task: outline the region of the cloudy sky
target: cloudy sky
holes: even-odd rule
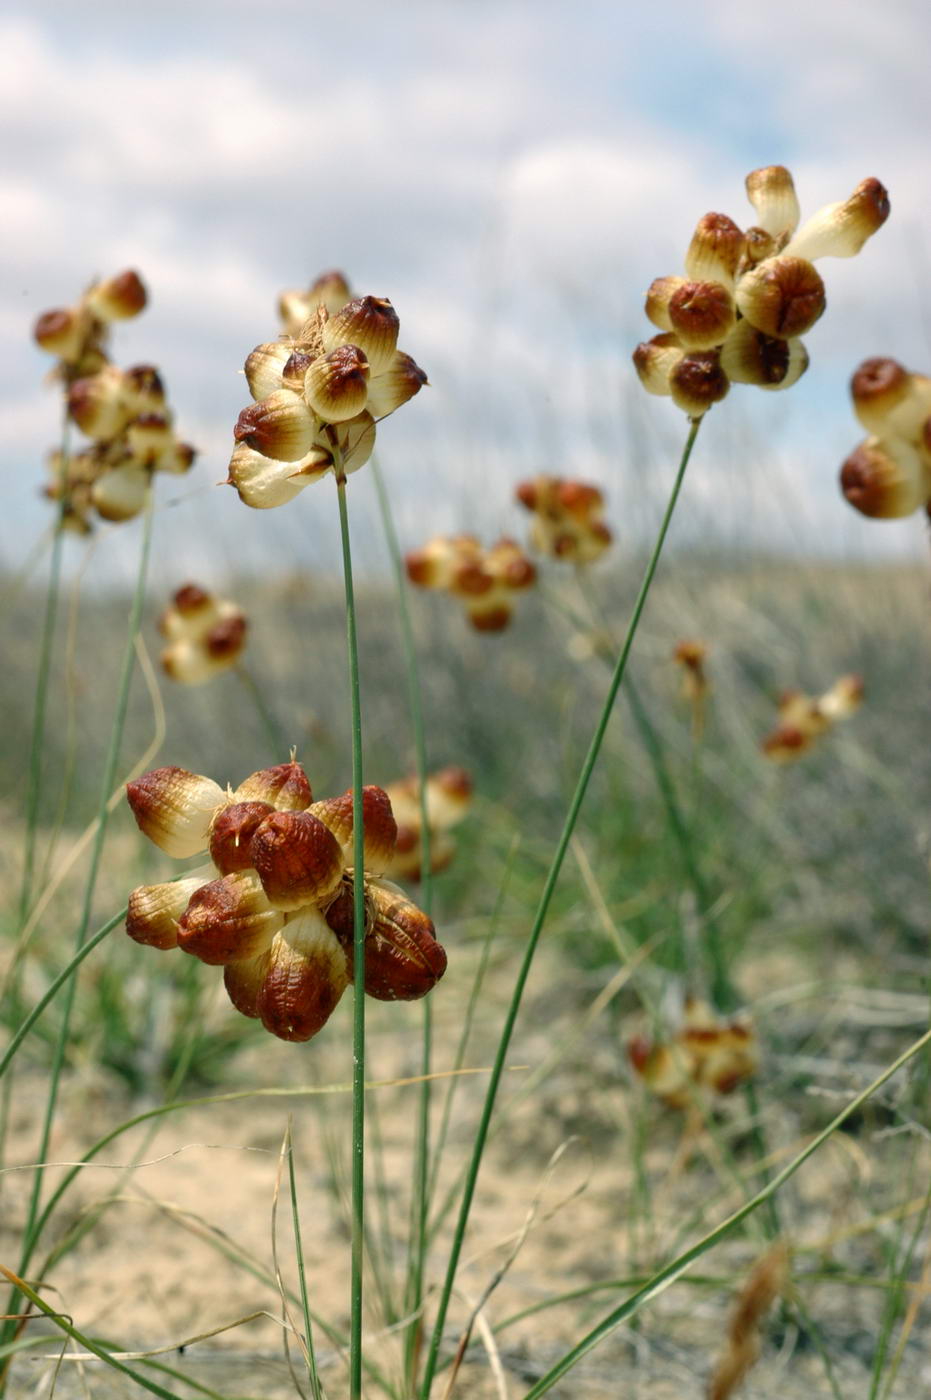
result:
[[[428,370],[432,386],[380,430],[380,448],[407,546],[440,529],[519,530],[511,502],[514,481],[539,469],[588,477],[606,488],[619,536],[637,541],[655,519],[685,425],[668,401],[644,397],[629,366],[630,348],[648,333],[641,296],[653,276],[678,271],[695,220],[710,209],[750,222],[742,178],[754,166],[784,162],[794,171],[804,216],[874,174],[890,188],[893,218],[857,259],[823,263],[830,310],[805,339],[813,360],[807,378],[785,396],[738,387],[707,419],[676,537],[780,549],[790,544],[875,557],[926,550],[924,522],[864,523],[836,496],[836,467],[860,436],[845,389],[851,371],[864,356],[889,352],[913,368],[931,371],[931,148],[927,140],[931,13],[923,0],[894,0],[883,7],[801,0],[766,7],[738,0],[650,5],[613,0],[356,0],[348,6],[286,0],[267,10],[236,0],[165,0],[155,5],[11,0],[0,23],[0,105],[3,126],[0,321],[6,371],[0,393],[7,485],[0,540],[7,564],[23,560],[48,520],[36,490],[58,418],[54,392],[42,383],[49,361],[29,343],[31,321],[45,308],[70,302],[92,276],[137,267],[151,290],[148,312],[119,328],[112,350],[118,362],[156,361],[163,369],[181,432],[203,451],[191,477],[163,482],[158,548],[180,572],[212,576],[233,564],[332,564],[335,510],[331,482],[313,487],[282,511],[250,512],[219,481],[225,474],[232,425],[246,398],[239,370],[251,346],[276,334],[275,301],[281,287],[306,285],[325,267],[343,267],[357,289],[391,297],[402,319],[402,345]],[[372,484],[354,477],[353,504],[365,553]],[[136,527],[122,528],[123,542],[104,541],[112,565],[127,553]]]

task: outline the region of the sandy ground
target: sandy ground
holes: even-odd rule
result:
[[[282,1140],[290,1114],[311,1306],[339,1330],[347,1325],[348,1258],[345,1198],[349,1135],[347,1095],[311,1097],[290,1094],[192,1107],[119,1136],[80,1176],[61,1204],[45,1240],[49,1247],[107,1202],[78,1247],[51,1268],[47,1295],[81,1330],[127,1349],[172,1348],[161,1359],[180,1374],[225,1397],[271,1400],[299,1393],[284,1358],[271,1238]],[[555,984],[535,994],[513,1048],[501,1103],[507,1108],[483,1168],[447,1334],[451,1345],[533,1212],[525,1240],[482,1313],[490,1327],[558,1293],[649,1273],[739,1206],[746,1185],[728,1175],[720,1144],[732,1142],[746,1163],[743,1099],[728,1100],[712,1134],[699,1130],[686,1140],[682,1119],[630,1087],[617,1039],[603,1033],[575,1042],[562,1063],[522,1104],[514,1098],[553,1045]],[[874,1212],[864,1193],[884,1167],[861,1130],[839,1138],[802,1171],[782,1197],[784,1229],[796,1250],[793,1272],[800,1280],[820,1263],[868,1283],[805,1282],[801,1294],[834,1361],[836,1386],[844,1397],[866,1395],[883,1296],[868,1284],[882,1266]],[[702,1396],[722,1341],[736,1286],[765,1248],[762,1236],[728,1239],[694,1268],[698,1283],[677,1283],[588,1355],[551,1394],[576,1400],[621,1396],[661,1400]],[[454,1394],[460,1400],[519,1395],[632,1288],[625,1284],[536,1313],[498,1332],[492,1359],[476,1333]],[[401,1278],[417,1089],[408,1085],[370,1093],[370,1125],[379,1139],[370,1152],[371,1230]],[[296,1084],[309,1067],[318,1085],[346,1081],[348,1007],[312,1048],[281,1047],[262,1038],[235,1059],[229,1088]],[[818,1350],[792,1319],[776,1312],[743,1396],[787,1400],[832,1394]],[[118,1085],[96,1071],[72,1075],[65,1087],[50,1160],[68,1164],[133,1111]],[[12,1396],[134,1396],[145,1393],[99,1362],[66,1359],[55,1376],[56,1344],[50,1343],[16,1361]],[[416,1073],[418,1052],[415,1008],[392,1008],[372,1021],[369,1064],[380,1078]],[[438,1200],[456,1180],[474,1131],[485,1076],[460,1080]],[[931,1392],[931,1343],[926,1306],[919,1314],[890,1398],[909,1400]],[[9,1161],[31,1162],[45,1089],[40,1078],[17,1081]],[[769,1140],[782,1162],[835,1110],[815,1096],[782,1116]],[[376,1279],[369,1280],[368,1352],[392,1378],[399,1374],[400,1343],[388,1328]],[[14,1267],[30,1176],[11,1171],[3,1179],[2,1259]],[[297,1286],[286,1184],[277,1220],[279,1262],[288,1287]],[[347,1394],[343,1360],[318,1333],[322,1374],[330,1400]],[[455,1020],[454,1003],[439,1002],[437,1066],[452,1063],[444,1019]],[[426,1276],[432,1286],[442,1277],[449,1232],[440,1231],[431,1249]],[[149,1372],[173,1394],[193,1394],[179,1379]],[[891,1164],[906,1151],[900,1142],[881,1146]],[[889,1202],[898,1201],[894,1165],[889,1172]],[[233,1261],[250,1259],[260,1277]],[[441,1108],[447,1080],[435,1089]]]

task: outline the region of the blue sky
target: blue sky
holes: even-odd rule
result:
[[[674,407],[639,393],[628,362],[632,345],[649,333],[641,297],[652,276],[678,271],[695,220],[712,208],[749,222],[742,177],[758,164],[788,163],[806,215],[875,174],[891,189],[893,218],[857,259],[822,264],[830,310],[806,339],[813,362],[806,378],[786,396],[738,388],[707,420],[677,535],[875,557],[926,549],[923,522],[864,523],[836,496],[836,467],[861,435],[848,407],[846,380],[865,355],[891,352],[912,368],[930,371],[927,63],[931,45],[931,14],[921,2],[869,7],[795,0],[768,9],[731,0],[710,4],[541,3],[537,0],[328,4],[283,2],[270,12],[237,1],[140,4],[9,4],[0,25],[0,98],[4,139],[0,331],[8,370],[0,390],[8,484],[0,541],[7,562],[22,560],[48,516],[36,490],[59,417],[53,393],[41,384],[48,364],[28,338],[39,311],[71,300],[92,276],[135,265],[150,286],[150,310],[116,333],[114,358],[161,365],[182,432],[203,450],[194,474],[167,492],[184,500],[160,522],[160,547],[182,574],[278,562],[334,563],[333,502],[323,483],[280,512],[250,513],[215,483],[224,475],[232,424],[247,398],[238,372],[251,346],[276,334],[275,296],[333,265],[345,268],[357,289],[391,297],[402,319],[402,343],[428,371],[433,387],[382,428],[379,444],[407,545],[442,529],[520,530],[510,499],[515,480],[540,469],[587,477],[605,486],[619,537],[639,540],[653,519],[685,425]],[[363,472],[352,491],[363,536],[374,506]],[[112,564],[132,554],[133,526],[100,551]]]

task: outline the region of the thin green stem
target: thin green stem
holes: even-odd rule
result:
[[[433,892],[431,845],[428,805],[428,769],[422,691],[403,560],[388,493],[379,464],[372,458],[371,465],[383,528],[394,575],[408,692],[408,701],[413,734],[420,813],[420,854],[421,904],[427,914],[432,916]],[[432,1086],[429,1077],[432,1060],[432,1013],[430,997],[422,1001],[422,1041],[421,1072],[424,1076],[419,1097],[416,1147],[411,1198],[411,1246],[408,1257],[408,1273],[405,1294],[405,1311],[412,1319],[405,1341],[405,1379],[413,1392],[422,1334],[423,1275],[427,1245],[430,1204],[430,1115]]]
[[[364,1209],[365,1021],[364,975],[365,959],[365,900],[362,786],[362,740],[358,645],[345,476],[337,459],[337,486],[345,593],[352,735],[354,970],[351,1203],[350,1358],[350,1400],[362,1400],[362,1360]]]
[[[288,1166],[293,1230],[305,1334],[305,1351],[310,1382],[315,1400],[321,1400],[321,1392],[319,1378],[317,1372],[312,1330],[312,1321],[306,1282],[294,1164],[294,1147],[289,1120],[288,1135]]]
[[[764,1202],[774,1195],[831,1136],[852,1115],[899,1070],[931,1043],[931,1029],[916,1041],[835,1116],[788,1165],[778,1173],[752,1198],[696,1243],[656,1273],[621,1305],[610,1313],[547,1372],[526,1395],[525,1400],[535,1400],[546,1392],[613,1329],[639,1311],[642,1306],[667,1288],[697,1259],[705,1254]]]
[[[597,725],[584,761],[545,882],[502,1031],[470,1162],[426,1365],[422,1395],[427,1400],[436,1368],[445,1322],[491,1118],[506,1057],[525,986],[539,939],[598,756],[665,541],[700,425],[700,419],[691,423],[671,492],[632,612],[624,642],[621,648]]]
[[[130,685],[135,659],[135,638],[139,628],[144,597],[152,533],[152,489],[150,481],[146,495],[143,534],[138,573],[129,615],[127,638],[117,690],[117,704],[106,757],[97,813],[97,824],[75,940],[76,951],[80,951],[87,941],[93,902],[106,834],[110,797],[115,779],[128,706]],[[71,978],[66,985],[62,1019],[52,1066],[36,1169],[24,1233],[24,1241],[19,1270],[21,1274],[27,1270],[35,1244],[35,1227],[39,1206],[44,1167],[57,1101],[59,1084],[64,1064],[76,991],[76,978]]]

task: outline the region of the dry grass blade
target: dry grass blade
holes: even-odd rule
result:
[[[514,1242],[508,1256],[492,1276],[474,1305],[458,1344],[442,1400],[450,1400],[466,1353],[473,1329],[477,1325],[491,1339],[491,1331],[484,1319],[483,1311],[491,1295],[503,1280],[517,1258],[539,1213],[542,1197],[562,1157],[578,1139],[573,1137],[563,1142],[551,1156],[522,1225],[513,1238]],[[548,1218],[555,1214],[586,1189],[587,1182],[583,1182],[546,1213]],[[497,1359],[500,1372],[499,1394],[507,1395],[506,1385],[502,1390],[504,1380],[496,1347],[485,1341],[493,1371],[495,1367],[493,1357]],[[465,1263],[472,1263],[477,1255]]]
[[[778,1242],[757,1262],[740,1292],[728,1326],[726,1348],[718,1362],[707,1391],[708,1400],[729,1400],[758,1359],[761,1350],[760,1331],[766,1313],[785,1288],[788,1276],[789,1251],[784,1242]]]

